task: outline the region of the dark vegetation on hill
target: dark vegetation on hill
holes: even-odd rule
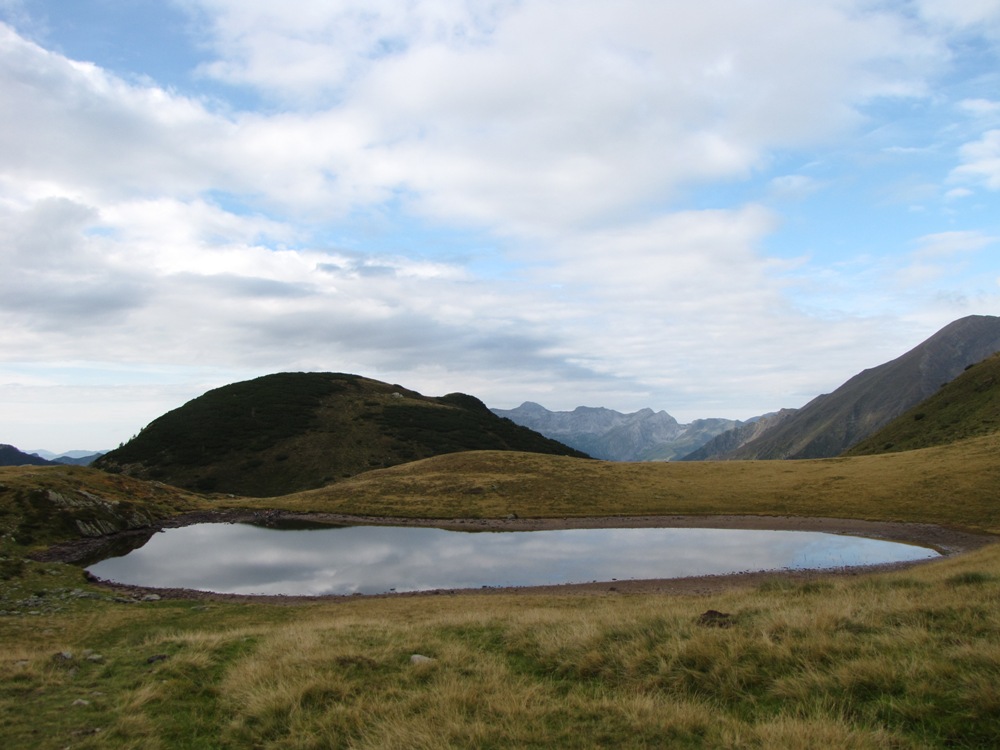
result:
[[[963,373],[926,400],[920,403],[874,434],[845,452],[845,457],[905,451],[947,444],[1000,431],[1000,352],[980,363],[968,366]]]
[[[218,492],[260,497],[273,496],[318,487],[367,471],[441,454],[469,450],[512,450],[584,457],[582,453],[493,414],[481,401],[469,395],[455,394],[434,398],[403,388],[354,375],[334,373],[280,373],[215,389],[154,420],[128,443],[96,460],[95,467],[204,492]]]
[[[0,466],[43,465],[48,465],[54,463],[35,455],[25,453],[11,445],[5,444],[0,444]]]

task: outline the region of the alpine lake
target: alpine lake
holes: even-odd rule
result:
[[[698,528],[622,528],[527,531],[461,531],[409,526],[266,526],[243,523],[202,523],[161,530],[135,549],[104,552],[107,557],[86,567],[89,573],[101,579],[127,585],[250,595],[319,596],[555,585],[604,581],[678,578],[746,572],[845,568],[927,560],[940,556],[932,548],[825,532]]]

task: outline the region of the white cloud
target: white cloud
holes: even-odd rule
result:
[[[814,178],[799,174],[788,174],[772,178],[769,184],[772,195],[784,199],[799,199],[804,198],[822,189],[824,183]]]
[[[20,116],[0,137],[4,171],[27,183],[56,182],[67,193],[86,202],[163,193],[190,200],[207,190],[234,192],[261,206],[331,218],[401,197],[409,208],[438,220],[475,222],[495,230],[538,234],[629,215],[653,196],[669,196],[687,184],[746,176],[766,162],[770,150],[821,142],[858,120],[856,107],[874,97],[922,94],[921,71],[936,60],[937,47],[888,15],[847,13],[838,3],[804,6],[790,0],[768,0],[767,6],[712,1],[697,9],[641,3],[497,3],[486,8],[457,1],[406,5],[402,12],[382,13],[365,3],[306,2],[278,10],[271,3],[206,0],[199,6],[214,19],[212,36],[219,59],[207,73],[266,91],[296,91],[297,106],[267,114],[228,113],[160,88],[127,83],[90,64],[69,61],[3,29],[4,106]],[[884,60],[905,60],[905,64],[880,66]]]
[[[977,231],[950,231],[927,235],[917,239],[917,249],[911,254],[908,265],[902,268],[897,275],[898,282],[905,287],[915,287],[930,284],[948,276],[958,274],[964,270],[970,259],[984,249],[996,244],[1000,238]]]
[[[845,301],[855,277],[809,262],[798,267],[766,257],[766,247],[786,217],[744,198],[691,199],[699,188],[761,178],[757,199],[809,195],[831,183],[774,163],[808,148],[837,143],[868,116],[871,103],[927,97],[930,77],[949,61],[944,39],[868,2],[773,0],[679,3],[569,1],[476,3],[453,0],[382,5],[356,1],[183,0],[213,57],[199,74],[252,92],[229,103],[190,96],[60,56],[0,25],[0,108],[19,114],[0,130],[0,252],[5,262],[0,298],[8,328],[0,345],[0,360],[33,364],[106,361],[178,372],[192,364],[241,377],[275,370],[324,369],[359,372],[435,393],[463,389],[508,407],[528,397],[562,409],[583,403],[630,408],[656,404],[683,416],[743,416],[800,403],[897,351],[871,309]],[[952,199],[995,181],[993,131],[963,150]],[[461,253],[436,248],[435,228],[475,229],[475,240]],[[478,242],[506,265],[503,277],[476,274]],[[371,251],[364,226],[390,223],[391,250]],[[975,248],[972,232],[938,236],[934,247]],[[969,95],[962,107],[975,116],[989,116],[993,100]],[[205,379],[178,374],[186,392]],[[805,310],[803,288],[824,300]],[[267,103],[255,111],[238,106],[257,97]]]
[[[961,165],[952,170],[950,177],[951,181],[980,185],[992,190],[1000,190],[1000,129],[985,132],[980,140],[968,143],[961,147],[960,152]]]
[[[1000,102],[981,98],[975,99],[967,99],[960,102],[959,107],[962,111],[966,112],[975,117],[995,117],[1000,114]]]
[[[918,0],[917,5],[922,17],[934,23],[943,25],[951,29],[962,30],[974,28],[994,36],[1000,35],[1000,2],[996,0],[962,0],[958,3],[954,0]]]
[[[207,114],[198,103],[153,87],[131,86],[90,64],[67,60],[17,36],[10,28],[0,23],[0,104],[6,111],[17,113],[0,132],[0,164],[5,175],[29,183],[52,182],[91,198],[166,190],[192,193],[205,187],[210,177],[213,145],[226,137],[224,124]]]
[[[917,243],[919,247],[915,254],[919,258],[946,258],[962,254],[977,252],[997,242],[997,237],[989,236],[977,231],[951,231],[927,235],[920,238]]]
[[[889,15],[853,12],[836,3],[804,5],[788,0],[735,4],[718,0],[693,7],[674,4],[579,2],[482,5],[459,2],[409,4],[389,14],[362,2],[303,3],[276,11],[271,4],[207,0],[202,5],[215,17],[213,40],[221,61],[206,71],[275,95],[293,91],[303,115],[241,123],[244,141],[268,144],[255,153],[258,170],[280,161],[286,174],[275,174],[284,194],[294,186],[282,181],[314,178],[289,149],[308,145],[307,157],[345,185],[332,192],[337,199],[383,200],[387,190],[403,189],[412,207],[438,218],[471,220],[507,230],[537,232],[630,211],[650,194],[667,194],[692,181],[745,176],[764,162],[768,149],[819,142],[858,120],[855,107],[873,97],[921,95],[920,69],[937,61],[939,48]],[[321,183],[293,194],[330,196]],[[906,64],[879,66],[890,58]]]

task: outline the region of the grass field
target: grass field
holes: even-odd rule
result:
[[[600,594],[419,596],[301,604],[189,600],[125,601],[86,583],[76,567],[25,560],[29,545],[17,540],[30,510],[33,544],[71,536],[72,528],[55,515],[91,512],[86,504],[73,506],[74,486],[110,505],[149,491],[150,515],[218,506],[263,507],[401,516],[472,517],[746,513],[917,521],[999,532],[1000,438],[992,436],[925,451],[824,461],[714,464],[616,464],[520,454],[456,454],[363,475],[326,489],[274,499],[211,498],[130,484],[86,469],[0,470],[0,571],[0,746],[7,748],[500,748],[603,747],[854,748],[995,747],[1000,736],[1000,550],[997,545],[905,571],[798,581],[775,577],[758,586],[707,595]],[[47,497],[51,485],[66,502],[43,519],[33,498]],[[699,618],[710,608],[728,614],[717,628]],[[413,664],[413,653],[433,659]]]
[[[504,517],[512,513],[525,517],[600,516],[611,515],[732,514],[821,516],[889,521],[927,522],[1000,533],[1000,433],[942,447],[893,454],[816,460],[656,463],[618,463],[526,454],[479,452],[451,454],[365,474],[327,488],[283,497],[251,501],[257,506],[376,515],[432,517]]]

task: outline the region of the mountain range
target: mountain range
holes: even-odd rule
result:
[[[56,454],[49,451],[39,450],[24,452],[9,444],[0,444],[0,466],[35,465],[61,464],[68,465],[89,465],[104,452],[72,451],[61,454]]]
[[[100,451],[86,450],[73,450],[60,453],[56,453],[43,449],[27,450],[27,452],[52,462],[70,465],[88,465],[108,451],[105,450]]]
[[[818,458],[837,456],[932,394],[967,368],[1000,350],[1000,318],[993,316],[969,316],[953,322],[899,358],[857,374],[832,393],[820,395],[801,408],[785,408],[749,420],[701,419],[684,426],[665,411],[641,410],[627,415],[607,408],[579,407],[571,411],[553,412],[531,401],[511,410],[493,409],[494,413],[602,459],[619,461],[773,459]]]
[[[701,419],[688,424],[681,424],[664,410],[656,412],[648,408],[628,414],[605,408],[580,406],[569,412],[549,411],[537,403],[526,402],[512,410],[492,409],[495,414],[587,453],[595,458],[617,461],[641,461],[674,460],[691,452],[712,438],[742,423],[726,419]]]

